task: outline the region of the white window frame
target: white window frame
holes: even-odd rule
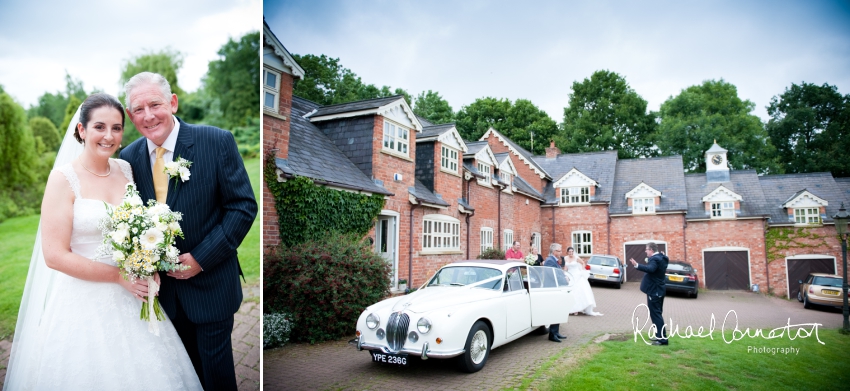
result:
[[[491,185],[491,166],[478,161],[477,166],[478,171],[484,175],[484,179],[478,179],[478,183],[489,186]]]
[[[567,205],[588,204],[590,195],[589,194],[589,186],[583,186],[581,187],[564,187],[560,188],[560,204]]]
[[[633,214],[650,214],[655,213],[655,198],[633,198],[632,201],[633,210]]]
[[[512,187],[512,175],[508,172],[501,172],[500,170],[500,180],[508,184],[503,191],[510,193],[511,193]]]
[[[588,255],[593,253],[592,236],[592,231],[573,231],[571,234],[572,242],[572,246],[574,249],[576,255]]]
[[[488,227],[482,227],[480,230],[480,252],[482,253],[488,249],[493,248],[493,229]]]
[[[719,201],[710,203],[711,213],[711,219],[735,218],[735,212],[734,201]]]
[[[805,207],[803,208],[794,208],[794,212],[795,224],[816,225],[822,224],[819,207]]]
[[[410,157],[410,130],[394,122],[390,121],[385,118],[384,120],[383,131],[382,150],[392,154],[406,157]]]
[[[454,174],[458,174],[458,166],[459,168],[458,160],[459,152],[442,144],[441,149],[441,170]]]
[[[425,215],[423,219],[422,238],[422,252],[460,252],[460,221],[452,217],[438,214]]]
[[[267,68],[263,68],[263,90],[262,105],[264,110],[278,113],[279,108],[281,73]],[[271,94],[273,98],[273,108],[266,105],[266,94]],[[270,85],[268,83],[268,75],[274,76],[275,82]]]
[[[532,247],[534,247],[538,250],[538,254],[541,254],[541,235],[539,232],[535,232],[533,233],[532,234]]]
[[[514,234],[512,230],[506,229],[503,232],[503,250],[506,251],[513,246],[514,238]]]

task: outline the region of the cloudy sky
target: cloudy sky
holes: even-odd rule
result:
[[[179,86],[188,92],[197,90],[210,60],[218,59],[217,51],[230,37],[237,39],[249,31],[260,31],[262,6],[259,0],[194,0],[182,1],[152,0],[108,1],[104,0],[76,1],[49,0],[45,1],[1,0],[0,5],[0,83],[8,93],[26,108],[36,103],[39,96],[47,92],[65,91],[65,71],[75,78],[82,80],[87,93],[96,88],[114,95],[119,93],[119,81],[122,65],[136,56],[169,47],[184,54],[184,65],[178,76]]]
[[[567,106],[572,83],[589,77],[594,71],[606,69],[623,75],[632,88],[649,102],[649,110],[658,110],[662,102],[684,89],[710,79],[723,79],[737,86],[739,97],[755,102],[755,114],[766,120],[769,101],[793,83],[834,84],[842,94],[850,94],[850,1],[514,1],[264,1],[264,16],[277,36],[292,54],[324,54],[338,59],[368,84],[403,88],[414,95],[429,89],[439,92],[455,111],[481,97],[529,99],[558,122],[563,122],[563,108]]]

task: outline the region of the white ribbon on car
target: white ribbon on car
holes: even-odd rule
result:
[[[147,300],[148,312],[149,317],[148,324],[148,331],[152,333],[157,336],[160,336],[159,325],[159,321],[156,315],[155,308],[155,303],[154,299],[159,290],[159,285],[155,281],[152,276],[147,277],[148,287],[148,295]]]

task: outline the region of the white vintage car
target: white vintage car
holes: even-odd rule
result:
[[[408,355],[416,355],[422,359],[435,358],[445,359],[456,358],[461,369],[468,372],[475,372],[483,368],[491,350],[521,337],[537,329],[544,332],[549,324],[567,323],[573,299],[569,275],[557,268],[527,265],[523,262],[478,260],[456,262],[443,267],[423,286],[411,294],[389,298],[367,308],[358,319],[356,326],[356,338],[352,341],[358,350],[370,350],[373,362],[405,366],[409,363]]]

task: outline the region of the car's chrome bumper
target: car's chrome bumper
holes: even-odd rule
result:
[[[435,352],[430,349],[428,342],[425,342],[420,349],[408,348],[403,348],[398,351],[392,351],[386,346],[369,343],[362,340],[362,337],[357,337],[349,342],[355,345],[357,350],[379,351],[383,353],[396,354],[401,354],[418,355],[421,359],[426,360],[429,358],[438,358],[443,359],[456,357],[461,355],[466,351],[462,349],[457,351],[441,352]]]

